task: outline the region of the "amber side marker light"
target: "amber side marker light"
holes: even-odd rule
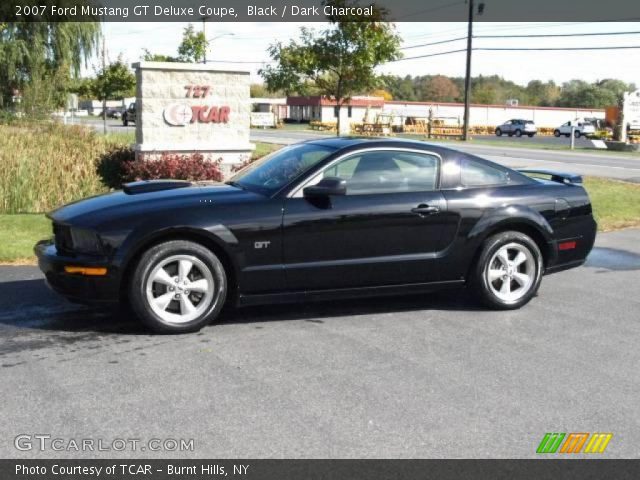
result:
[[[107,274],[107,268],[103,267],[92,267],[70,266],[65,266],[64,269],[66,273],[74,274],[78,274],[90,276],[103,276]]]
[[[559,243],[558,248],[560,250],[568,250],[575,249],[576,247],[576,241],[567,241],[569,242],[565,242]]]

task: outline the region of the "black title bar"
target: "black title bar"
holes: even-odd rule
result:
[[[195,22],[204,19],[214,22],[326,22],[328,15],[357,15],[363,19],[369,18],[372,6],[383,8],[388,12],[388,20],[396,22],[445,22],[466,21],[468,17],[468,1],[475,1],[475,21],[486,22],[627,21],[640,21],[640,2],[636,0],[587,0],[573,1],[539,0],[526,1],[508,0],[351,0],[345,3],[356,10],[336,10],[321,0],[106,0],[2,0],[0,8],[0,22],[35,21],[61,21],[152,22]]]
[[[237,480],[415,480],[432,479],[444,480],[475,479],[508,480],[522,479],[610,479],[623,480],[640,478],[640,460],[589,460],[571,459],[561,460],[541,458],[529,460],[249,460],[104,460],[0,460],[0,479],[5,480],[74,480],[85,479],[122,480],[207,480],[223,478]]]

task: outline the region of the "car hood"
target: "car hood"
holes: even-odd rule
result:
[[[169,214],[173,210],[199,205],[206,202],[208,206],[254,201],[262,197],[255,193],[233,186],[222,183],[196,183],[173,181],[149,181],[125,185],[124,189],[74,202],[52,211],[46,215],[57,223],[90,227],[115,217],[142,216],[156,213]]]

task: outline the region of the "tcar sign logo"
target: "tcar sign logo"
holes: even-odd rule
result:
[[[229,119],[230,109],[228,106],[189,105],[184,103],[172,103],[165,108],[163,113],[165,121],[170,125],[177,126],[185,126],[190,123],[228,123]],[[185,85],[186,94],[186,98],[200,99],[204,99],[208,97],[212,87],[205,85]]]
[[[191,122],[193,118],[193,113],[192,109],[189,105],[181,103],[174,103],[167,106],[164,110],[163,115],[166,122],[171,125],[176,126],[184,126]]]

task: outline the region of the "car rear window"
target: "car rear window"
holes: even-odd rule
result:
[[[488,186],[503,185],[509,183],[509,178],[506,172],[493,166],[472,160],[464,159],[461,163],[461,181],[464,186],[471,187]]]

